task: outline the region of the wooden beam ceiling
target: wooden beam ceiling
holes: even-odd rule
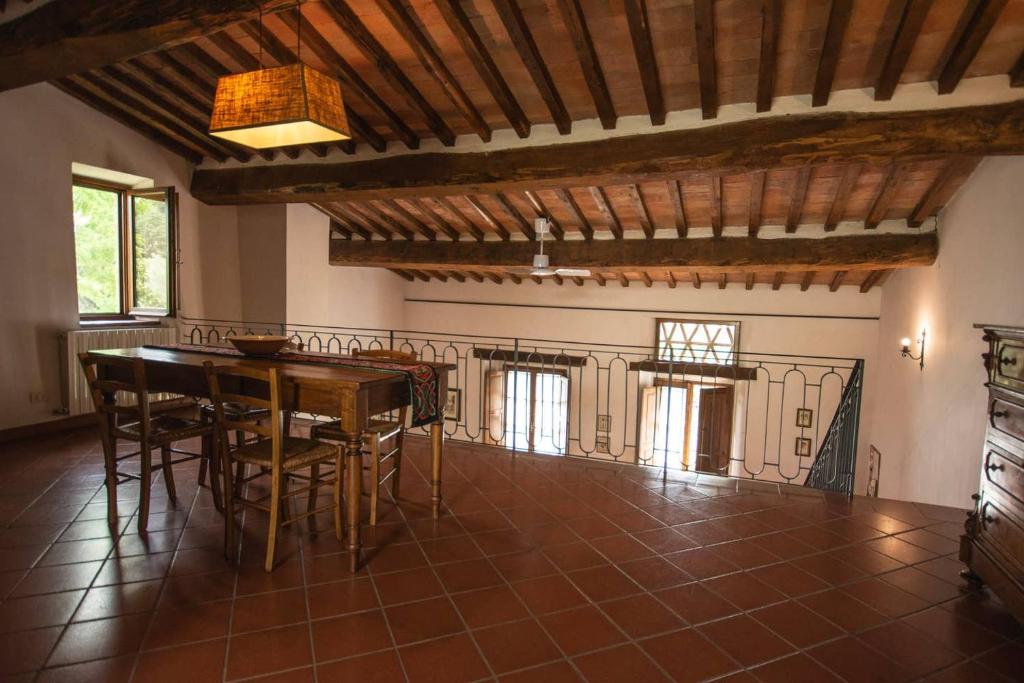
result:
[[[427,153],[364,161],[197,170],[193,176],[192,193],[203,202],[235,204],[386,198],[390,197],[531,190],[577,185],[581,183],[610,184],[675,177],[714,168],[724,173],[838,162],[885,163],[893,159],[933,159],[957,155],[1021,154],[1024,150],[1024,107],[1011,103],[953,109],[894,113],[797,115],[716,126],[539,147],[516,148],[492,152],[451,154]]]

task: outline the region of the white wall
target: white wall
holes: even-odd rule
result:
[[[0,157],[0,231],[4,245],[0,252],[0,384],[0,429],[45,421],[60,404],[57,333],[78,327],[71,191],[73,161],[154,179],[157,185],[174,185],[180,193],[181,312],[195,317],[236,318],[241,314],[236,209],[206,206],[189,197],[190,163],[48,85],[42,84],[0,93],[0,127],[3,153]],[[44,402],[29,403],[29,394],[39,392],[46,394]]]
[[[1024,324],[1024,157],[987,158],[939,216],[940,250],[934,267],[896,272],[884,285],[878,343],[878,389],[874,412],[872,438],[884,455],[879,494],[887,497],[966,507],[979,484],[986,405],[985,375],[980,355],[987,349],[973,323]],[[922,372],[915,362],[900,358],[898,346],[901,337],[917,337],[922,329],[927,330],[926,365]]]

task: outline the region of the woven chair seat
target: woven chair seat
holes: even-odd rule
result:
[[[285,470],[293,470],[317,462],[325,460],[333,460],[337,455],[337,447],[317,440],[294,437],[285,437],[282,446],[283,466]],[[273,440],[266,439],[234,449],[231,459],[268,468],[272,466],[272,456]]]
[[[270,412],[269,409],[256,407],[236,402],[225,402],[223,406],[225,415],[228,419],[233,421],[244,420],[254,420],[269,416]],[[215,410],[214,405],[210,404],[201,406],[201,411],[206,414],[212,419],[215,415]]]
[[[168,443],[205,435],[212,433],[212,426],[198,421],[170,415],[159,415],[150,419],[149,426],[149,440],[151,444]],[[141,422],[133,422],[116,427],[117,436],[136,441],[142,440],[142,427]]]
[[[347,437],[341,429],[340,420],[321,423],[316,423],[310,429],[310,437],[314,439],[323,439],[335,441],[344,441]],[[371,419],[364,433],[380,435],[381,440],[386,440],[398,434],[402,427],[399,422],[394,421]]]

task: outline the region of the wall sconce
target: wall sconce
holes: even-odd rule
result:
[[[901,341],[901,356],[920,361],[919,362],[920,367],[923,371],[925,355],[925,350],[926,332],[922,330],[920,338],[912,341],[910,338],[903,338]],[[919,345],[920,349],[918,356],[911,353],[911,343]]]

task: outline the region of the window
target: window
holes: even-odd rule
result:
[[[488,378],[489,386],[489,440],[517,450],[560,455],[567,453],[569,380],[567,371],[549,368],[541,369],[524,366],[507,366],[502,370],[491,371]]]
[[[739,322],[659,319],[656,322],[656,345],[659,361],[669,361],[721,365],[735,365],[737,361],[739,329]]]
[[[133,189],[75,177],[73,185],[73,218],[75,241],[79,312],[82,317],[127,317],[131,315],[167,315],[173,313],[174,188]]]

